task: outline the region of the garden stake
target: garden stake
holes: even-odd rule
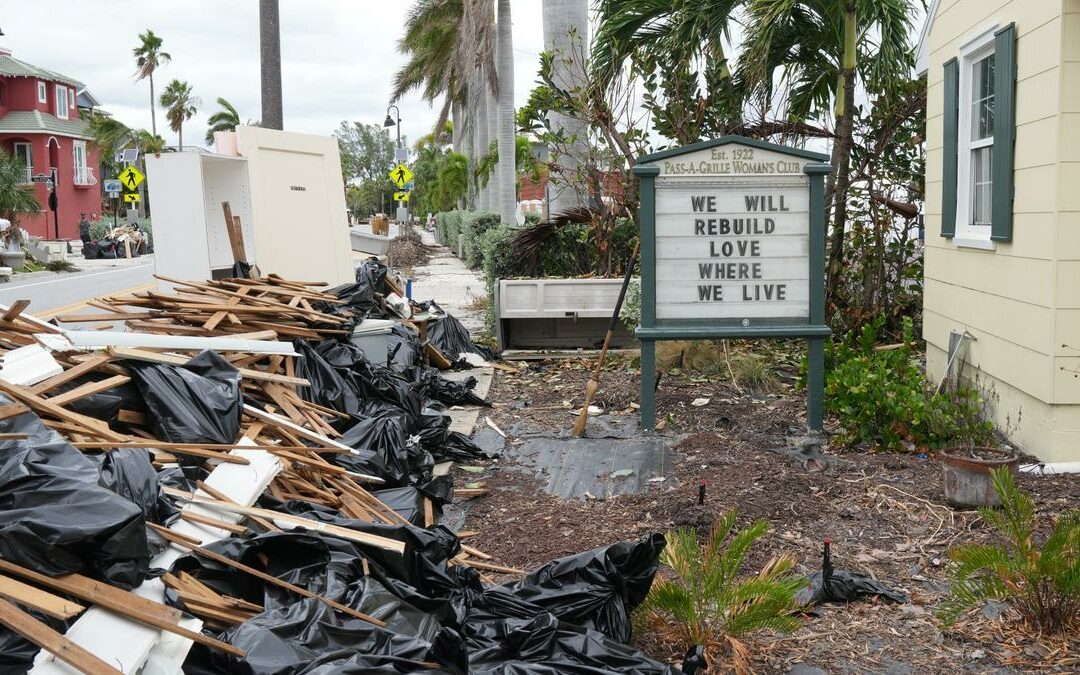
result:
[[[585,431],[588,415],[588,409],[598,388],[600,376],[613,335],[614,330],[620,318],[621,310],[629,283],[635,266],[640,245],[640,238],[627,262],[625,274],[615,308],[608,327],[596,367],[586,386],[585,399],[578,417],[572,429],[572,436],[581,437]]]

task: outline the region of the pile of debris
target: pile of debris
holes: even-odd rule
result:
[[[665,541],[658,534],[552,562],[529,574],[503,566],[439,522],[443,506],[455,499],[480,497],[484,489],[455,489],[448,463],[484,455],[466,435],[450,431],[450,407],[486,404],[473,390],[476,380],[447,378],[440,369],[464,368],[491,355],[473,344],[463,326],[434,303],[404,300],[399,277],[372,259],[358,266],[356,283],[336,288],[272,276],[196,282],[169,279],[171,292],[149,291],[91,301],[98,313],[63,316],[49,324],[28,314],[25,300],[0,310],[0,657],[9,672],[84,672],[315,673],[678,672],[629,648],[630,613],[648,591]],[[69,324],[120,324],[128,330],[70,330]]]
[[[136,257],[153,252],[149,236],[135,224],[130,224],[111,228],[103,238],[85,243],[82,251],[85,259],[111,259]]]
[[[428,263],[432,256],[433,248],[423,243],[420,235],[410,228],[389,242],[387,253],[387,262],[392,268],[401,269],[424,265]]]

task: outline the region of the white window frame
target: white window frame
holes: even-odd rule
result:
[[[72,148],[73,154],[73,162],[74,180],[76,184],[83,185],[89,184],[89,177],[87,147],[86,141],[78,140],[74,140]],[[80,155],[82,161],[80,162]]]
[[[15,141],[13,144],[14,155],[16,159],[23,159],[23,155],[20,150],[20,147],[26,147],[25,156],[29,158],[30,162],[25,164],[26,176],[27,174],[26,182],[31,183],[30,178],[33,174],[33,158],[32,145],[30,142],[22,141]]]
[[[55,87],[55,114],[59,119],[69,119],[69,94],[68,87],[57,85]]]
[[[47,86],[46,82],[38,80],[37,84],[38,96],[38,103],[48,103],[48,99]]]
[[[69,88],[69,106],[72,111],[76,108],[76,92],[74,88]]]
[[[995,52],[996,23],[969,40],[960,47],[958,62],[958,88],[957,171],[956,230],[954,242],[957,246],[994,250],[997,245],[990,239],[992,227],[988,225],[971,225],[974,209],[972,184],[972,153],[976,148],[993,146],[993,136],[977,141],[971,141],[972,102],[972,74],[975,64]],[[999,94],[995,91],[995,102]],[[995,124],[999,123],[995,114]]]

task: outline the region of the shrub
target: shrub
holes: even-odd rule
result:
[[[494,333],[495,282],[499,279],[515,276],[517,261],[513,248],[508,244],[515,234],[516,230],[508,225],[499,225],[494,228],[485,231],[481,237],[480,245],[486,289],[491,302],[488,306],[486,314],[486,324],[490,332]]]
[[[977,604],[990,599],[1005,601],[1017,609],[1023,619],[1046,631],[1063,632],[1080,624],[1080,511],[1070,511],[1060,516],[1053,530],[1040,547],[1036,543],[1035,509],[1031,498],[1018,489],[1012,472],[1003,468],[992,471],[992,482],[1002,505],[1000,510],[980,508],[982,519],[1006,537],[1005,545],[962,545],[950,551],[950,557],[955,563],[952,573],[951,593],[939,607],[938,616],[949,625]]]
[[[483,265],[483,258],[482,237],[484,233],[500,225],[500,216],[493,212],[471,212],[463,215],[461,222],[461,235],[463,239],[462,251],[463,259],[467,266],[473,269],[480,269]]]
[[[759,630],[789,632],[800,626],[793,614],[797,607],[795,594],[807,584],[806,579],[793,573],[794,560],[786,555],[773,559],[755,576],[739,579],[739,571],[749,550],[769,529],[763,519],[740,531],[734,531],[737,512],[731,509],[714,523],[702,549],[694,529],[680,529],[670,533],[661,560],[675,575],[667,578],[657,578],[640,609],[647,623],[661,630],[675,631],[679,641],[703,646],[709,666],[728,653],[736,672],[750,672],[750,650],[737,638]]]
[[[989,444],[993,438],[993,427],[981,416],[981,400],[977,392],[971,390],[937,393],[931,391],[915,359],[913,325],[910,318],[904,318],[902,343],[883,349],[877,348],[877,338],[884,322],[882,318],[865,325],[859,333],[850,332],[838,343],[833,343],[826,348],[825,406],[827,411],[838,418],[841,429],[840,442],[873,444],[887,450],[900,450],[907,441],[915,446],[932,448],[961,444]]]
[[[436,224],[439,229],[440,238],[444,245],[448,247],[456,253],[457,249],[457,242],[460,232],[461,220],[465,212],[460,210],[453,210],[436,214]]]

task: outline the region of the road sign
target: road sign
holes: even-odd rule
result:
[[[129,166],[119,174],[118,178],[126,189],[132,191],[136,190],[141,183],[145,180],[145,176],[133,166]]]
[[[394,200],[401,202],[408,202],[410,197],[409,196],[409,192],[405,191],[400,192],[394,192]]]
[[[114,179],[108,179],[103,181],[103,188],[105,192],[118,193],[122,191],[122,184],[120,180]]]
[[[403,189],[412,179],[414,175],[413,173],[403,162],[390,171],[389,176],[396,186]]]
[[[123,196],[124,202],[129,203],[137,203],[140,199],[140,195],[137,193],[125,193]]]

